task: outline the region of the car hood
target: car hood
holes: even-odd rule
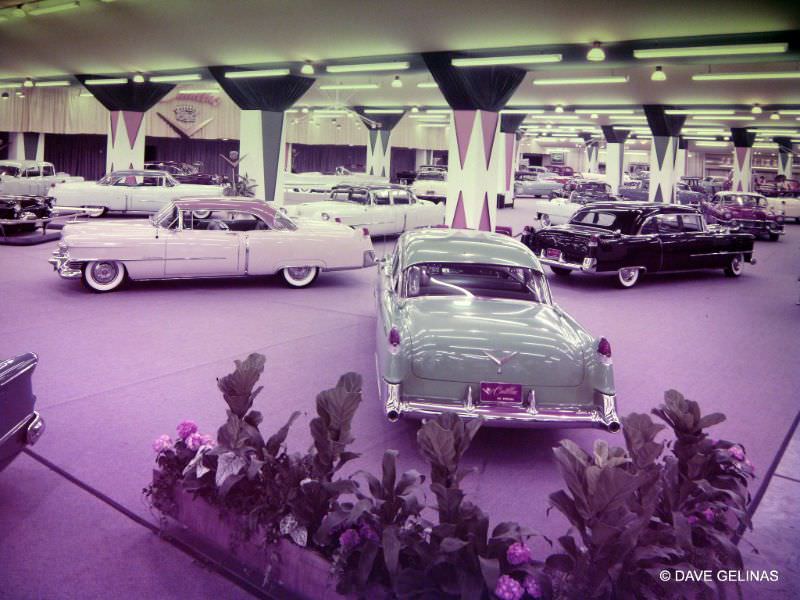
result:
[[[354,214],[364,212],[365,206],[349,202],[329,201],[322,201],[318,202],[309,202],[287,207],[287,213],[301,216],[310,215],[317,215],[323,212],[329,213],[332,216],[337,216],[345,214]]]
[[[727,207],[723,207],[724,212],[729,212],[733,218],[744,219],[751,219],[758,220],[773,219],[775,214],[762,208]]]
[[[62,239],[75,236],[108,237],[122,238],[132,235],[140,235],[145,233],[154,235],[155,230],[153,226],[148,220],[113,221],[109,220],[86,222],[77,222],[65,224],[62,230]]]
[[[590,337],[570,319],[565,318],[552,306],[522,301],[451,297],[410,298],[402,308],[404,315],[404,335],[410,339],[413,372],[418,378],[464,382],[496,381],[540,386],[571,387],[580,385],[584,378],[585,350],[590,347]],[[486,354],[505,361],[499,374],[498,364]]]

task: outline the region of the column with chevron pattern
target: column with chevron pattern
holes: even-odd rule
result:
[[[107,173],[114,170],[135,169],[144,169],[145,149],[144,113],[135,111],[109,111],[109,126],[107,140],[106,165]]]
[[[500,121],[500,134],[501,139],[496,149],[500,154],[498,158],[501,166],[497,171],[498,178],[497,193],[505,196],[506,202],[508,205],[513,198],[515,177],[518,167],[520,134],[518,130],[525,118],[526,114],[502,114]]]
[[[755,140],[755,133],[750,132],[743,128],[731,128],[731,139],[734,144],[734,148],[732,178],[731,190],[737,192],[748,192],[752,191],[752,146]]]
[[[792,179],[793,161],[793,147],[791,138],[787,137],[776,137],[772,140],[778,145],[778,168],[777,175],[781,175],[788,179]]]
[[[624,151],[625,141],[628,135],[628,130],[619,130],[609,125],[603,125],[602,129],[606,142],[606,181],[611,188],[611,194],[618,194],[623,181]]]
[[[653,138],[651,144],[649,178],[649,202],[672,203],[676,202],[675,193],[675,183],[680,175],[676,174],[676,163],[678,162],[680,141],[679,137],[680,131],[686,119],[686,115],[672,115],[666,114],[664,106],[656,105],[644,105],[644,110]],[[684,170],[686,166],[677,168],[679,173]],[[682,156],[685,165],[685,150]]]
[[[368,138],[366,164],[366,174],[378,177],[390,177],[391,141],[391,130],[377,129],[368,129]]]

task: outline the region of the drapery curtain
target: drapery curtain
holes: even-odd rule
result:
[[[239,151],[239,140],[219,140],[185,139],[147,136],[145,143],[145,161],[173,161],[193,164],[198,163],[202,164],[201,172],[226,176],[230,176],[230,167],[220,155],[227,156],[230,151]]]
[[[232,70],[228,67],[215,66],[209,67],[209,71],[222,88],[241,110],[259,110],[281,112],[291,107],[297,100],[303,96],[314,83],[314,78],[292,75],[273,77],[230,79],[225,77],[225,72]]]
[[[364,105],[352,107],[361,118],[365,126],[369,129],[378,129],[392,131],[404,116],[405,112],[398,114],[366,114]],[[378,126],[373,125],[378,123]]]
[[[53,163],[57,171],[83,177],[87,180],[95,180],[100,178],[105,174],[106,164],[106,158],[107,136],[92,134],[45,134],[44,145],[44,160]]]
[[[4,131],[0,131],[0,160],[8,159],[9,143],[9,133]]]
[[[428,52],[421,55],[440,90],[450,106],[455,110],[473,110],[498,111],[505,106],[524,78],[526,73],[524,69],[506,66],[473,67],[465,68],[451,66],[451,59],[459,55],[451,52]]]
[[[527,116],[526,114],[501,114],[501,123],[500,130],[504,133],[516,133],[519,128],[522,124]]]
[[[448,150],[434,150],[432,156],[433,160],[433,164],[437,165],[446,166],[448,165]]]
[[[364,172],[366,161],[366,146],[315,145],[297,144],[292,144],[292,171],[296,173],[311,172],[333,173],[337,167],[342,166],[354,172]]]
[[[98,79],[98,76],[86,75],[76,75],[76,77],[108,111],[122,111],[145,112],[154,106],[170,92],[176,86],[173,84],[148,82],[135,83],[131,80],[121,85],[88,85],[84,82],[90,79]]]
[[[389,150],[391,151],[390,164],[390,178],[392,182],[398,182],[397,173],[403,171],[414,171],[415,167],[416,149],[393,147]]]

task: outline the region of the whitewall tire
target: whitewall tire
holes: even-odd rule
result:
[[[122,284],[126,276],[125,266],[120,261],[102,260],[99,261],[91,261],[84,266],[83,273],[83,280],[86,286],[96,292],[109,292],[115,290]]]
[[[312,284],[317,277],[320,269],[317,267],[305,266],[307,267],[287,267],[282,270],[282,274],[286,283],[291,287],[298,288],[306,287]]]
[[[543,228],[546,228],[551,226],[551,220],[550,216],[546,214],[542,214],[540,218],[540,223]]]
[[[732,256],[729,263],[724,270],[726,276],[731,277],[738,277],[742,275],[743,269],[744,259],[742,254],[737,254]]]
[[[624,288],[631,288],[637,283],[640,275],[640,269],[636,268],[623,268],[618,271],[618,284]]]

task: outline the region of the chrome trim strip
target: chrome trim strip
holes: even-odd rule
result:
[[[706,253],[691,254],[690,256],[693,257],[707,256],[728,255],[745,254],[752,251],[739,250],[741,251],[725,251]]]
[[[1,447],[21,431],[29,422],[34,417],[38,415],[35,411],[26,416],[26,417],[13,427],[13,428],[0,438],[0,447]]]

